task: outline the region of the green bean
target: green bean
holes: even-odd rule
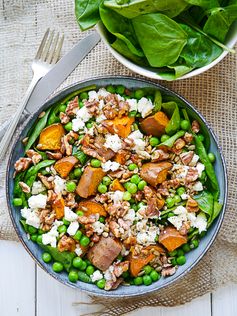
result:
[[[42,168],[44,168],[50,166],[55,163],[55,160],[46,160],[42,161],[28,169],[24,178],[25,181],[29,179],[33,176],[37,175],[38,171]]]
[[[85,272],[81,271],[79,271],[78,274],[79,280],[86,283],[92,283],[90,276],[88,276]]]
[[[159,148],[159,146],[163,146],[163,145],[171,148],[174,144],[177,139],[183,136],[184,136],[185,132],[186,131],[181,130],[179,131],[164,142],[158,145]]]
[[[157,112],[161,110],[162,102],[162,96],[160,90],[156,90],[155,92],[154,101],[154,106],[155,104],[153,111],[154,112],[156,113]]]
[[[52,109],[48,118],[47,125],[48,126],[55,123],[59,123],[60,122],[60,118],[58,116],[60,109],[59,111],[61,104],[61,103],[57,105]]]

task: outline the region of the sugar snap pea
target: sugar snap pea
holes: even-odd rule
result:
[[[92,283],[90,276],[88,276],[85,272],[81,271],[79,271],[78,274],[79,280],[86,283]]]
[[[153,112],[155,113],[161,110],[162,102],[162,96],[160,90],[156,90],[155,92],[154,99],[154,108]]]
[[[171,148],[174,144],[177,139],[183,136],[184,136],[185,132],[182,130],[179,131],[164,142],[159,144],[158,147],[162,146],[166,146]]]
[[[59,123],[60,121],[60,119],[58,115],[59,113],[59,109],[61,105],[61,103],[59,104],[57,104],[51,111],[48,118],[47,125],[48,126],[52,124]]]
[[[25,182],[31,178],[32,177],[36,175],[37,175],[38,171],[42,168],[44,168],[50,166],[55,163],[55,160],[46,160],[42,161],[28,169],[28,170],[25,175],[24,179],[24,183]]]
[[[167,113],[170,118],[169,122],[165,129],[165,130],[168,135],[172,135],[179,130],[180,126],[180,117],[179,108],[176,102],[172,101],[169,102],[165,103],[162,104],[162,106],[163,110]]]

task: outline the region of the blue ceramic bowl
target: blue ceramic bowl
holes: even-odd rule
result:
[[[126,297],[144,294],[160,289],[170,285],[189,272],[201,259],[208,250],[213,242],[220,228],[224,215],[226,205],[227,193],[227,178],[225,162],[222,154],[221,149],[213,132],[209,125],[202,116],[189,102],[179,95],[160,85],[144,80],[127,77],[103,77],[79,82],[69,87],[59,93],[43,105],[38,111],[28,118],[21,130],[19,135],[11,151],[7,168],[7,180],[6,185],[7,197],[7,201],[12,222],[20,240],[26,249],[39,266],[56,279],[61,282],[71,287],[86,291],[91,294],[109,297]],[[66,272],[59,274],[52,271],[51,264],[46,264],[41,258],[42,250],[39,246],[28,239],[20,223],[20,213],[19,208],[14,207],[12,203],[14,180],[13,182],[14,163],[19,157],[23,155],[24,150],[21,141],[27,134],[29,130],[40,113],[72,92],[95,83],[99,87],[103,87],[111,84],[116,85],[123,85],[130,89],[144,88],[145,87],[159,89],[167,98],[172,97],[176,99],[178,103],[184,107],[192,118],[198,120],[202,127],[205,128],[210,137],[210,151],[216,155],[215,171],[217,176],[220,187],[220,200],[223,204],[222,212],[209,229],[206,235],[202,239],[198,248],[190,252],[186,255],[187,261],[185,265],[179,267],[177,271],[174,275],[167,278],[163,278],[149,286],[121,286],[116,290],[107,292],[99,289],[96,285],[79,282],[75,284],[69,282]]]

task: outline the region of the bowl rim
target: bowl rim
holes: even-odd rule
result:
[[[88,294],[100,297],[110,298],[133,297],[143,296],[152,293],[157,292],[165,288],[178,282],[180,278],[182,278],[188,274],[200,261],[207,253],[215,240],[218,233],[222,225],[227,206],[228,188],[228,180],[226,163],[222,151],[222,149],[214,132],[204,117],[188,100],[176,92],[158,83],[150,81],[146,79],[136,78],[130,76],[112,75],[106,76],[98,76],[78,81],[67,86],[53,95],[53,96],[46,100],[34,113],[29,116],[19,128],[17,132],[17,136],[10,149],[10,153],[7,160],[6,173],[6,196],[8,211],[15,231],[20,241],[26,250],[36,263],[47,273],[59,282],[72,288],[86,292]],[[18,228],[12,209],[10,201],[10,191],[9,184],[11,179],[10,176],[10,167],[15,146],[19,141],[24,128],[29,124],[30,120],[34,119],[37,117],[44,107],[51,103],[57,97],[68,90],[76,86],[83,84],[93,84],[93,81],[101,80],[104,79],[134,80],[146,84],[151,84],[165,92],[170,93],[184,102],[186,106],[190,108],[200,118],[208,129],[215,143],[220,156],[220,161],[223,168],[224,180],[224,186],[223,205],[222,210],[215,222],[216,227],[210,240],[198,258],[192,262],[188,268],[171,280],[168,280],[166,284],[162,284],[155,289],[148,289],[143,293],[135,293],[129,294],[125,293],[121,294],[116,294],[116,290],[112,291],[103,291],[96,288],[96,290],[89,290],[75,284],[69,282],[65,282],[60,276],[55,274],[39,261],[38,257],[33,254],[23,238],[23,236]]]
[[[141,66],[135,63],[124,56],[122,55],[113,48],[112,48],[107,39],[105,35],[105,28],[102,22],[100,21],[99,21],[96,26],[97,31],[101,37],[102,40],[108,49],[115,58],[123,65],[130,70],[136,73],[151,79],[154,79],[164,81],[171,81],[169,82],[176,81],[191,78],[195,76],[200,75],[207,71],[216,65],[223,59],[226,57],[229,52],[225,50],[221,53],[221,55],[214,60],[209,64],[200,68],[197,68],[182,76],[178,78],[170,80],[162,77],[151,70],[144,68]],[[237,31],[236,34],[233,38],[234,39],[229,40],[226,46],[230,48],[233,48],[237,42]],[[235,24],[237,28],[237,21]]]

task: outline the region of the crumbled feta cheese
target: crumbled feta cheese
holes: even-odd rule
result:
[[[64,209],[64,218],[68,221],[72,222],[77,220],[78,216],[77,214],[72,211],[71,210],[70,208],[65,206]]]
[[[132,111],[137,111],[138,107],[137,100],[135,99],[128,99],[126,100],[129,105],[129,110]]]
[[[21,213],[22,217],[26,219],[26,224],[27,224],[36,228],[39,228],[40,226],[40,219],[38,215],[35,210],[32,210],[25,207],[26,208],[21,209]]]
[[[89,128],[85,128],[84,130],[86,134],[90,134],[88,135],[94,136],[95,129],[93,125],[92,127],[88,129]]]
[[[106,96],[110,95],[110,92],[109,92],[104,88],[100,88],[98,92],[97,93],[98,97],[103,98],[108,97]]]
[[[124,101],[124,97],[120,96],[122,95],[116,94],[118,101]]]
[[[43,185],[41,181],[35,181],[32,186],[32,187],[31,191],[32,195],[36,195],[40,193],[41,193],[46,190],[45,186]]]
[[[121,191],[117,190],[115,191],[110,193],[110,197],[114,204],[119,204],[123,199],[123,194],[125,194]]]
[[[81,119],[77,118],[76,118],[72,120],[72,130],[76,132],[78,132],[80,130],[84,130],[85,126],[85,124]]]
[[[194,167],[195,167],[199,159],[199,156],[195,154],[194,155],[190,163],[189,162],[189,166]]]
[[[142,219],[142,220],[137,222],[136,224],[137,236],[136,234],[137,242],[140,244],[144,245],[148,245],[156,243],[156,237],[158,233],[159,235],[159,228],[156,226],[148,226],[147,222],[149,221],[146,219]]]
[[[142,117],[143,118],[144,118],[151,113],[154,107],[154,106],[150,100],[146,98],[142,97],[138,102],[138,111],[141,113]]]
[[[183,200],[187,200],[189,197],[189,195],[185,193],[184,192],[181,196],[182,201]]]
[[[98,234],[99,235],[101,235],[103,233],[105,225],[99,221],[97,221],[92,224],[92,225],[94,232]]]
[[[193,226],[197,228],[198,228],[199,232],[200,233],[204,231],[206,231],[207,227],[207,219],[204,213],[201,213],[197,215],[196,220]]]
[[[88,92],[89,100],[89,101],[98,100],[98,95],[96,91],[93,90]]]
[[[199,181],[197,181],[192,187],[193,190],[199,192],[199,191],[203,191],[203,186],[201,182]]]
[[[127,137],[134,140],[137,139],[142,139],[143,138],[143,134],[138,130],[137,130],[133,132]]]
[[[134,145],[133,150],[134,150],[139,154],[143,152],[144,152],[144,151],[146,144],[144,140],[143,139],[143,134],[138,130],[137,130],[133,132],[127,137],[133,140],[134,141]],[[149,155],[149,157],[148,160],[150,157]]]
[[[94,271],[94,272],[91,276],[92,283],[93,282],[95,282],[102,279],[103,277],[102,273],[98,270]]]
[[[79,227],[79,223],[76,221],[72,221],[74,222],[71,222],[67,230],[67,232],[70,236],[74,236],[76,233]]]
[[[77,119],[81,119],[83,122],[87,122],[92,116],[89,112],[86,106],[81,107],[83,108],[78,109],[76,113],[76,117]]]
[[[168,220],[171,224],[173,224],[174,227],[178,230],[181,228],[184,220],[185,219],[181,217],[183,216],[171,216],[173,217],[169,217]]]
[[[112,149],[114,152],[118,152],[122,147],[122,142],[118,135],[116,133],[115,135],[107,134],[106,136],[106,140],[104,144],[105,147],[108,148]]]
[[[28,200],[28,204],[31,209],[45,208],[46,207],[47,199],[47,195],[39,194],[38,195],[34,195],[29,198]]]
[[[181,214],[186,214],[187,212],[186,208],[181,205],[177,207],[173,212],[173,213],[178,215]]]
[[[114,271],[114,267],[111,265],[104,273],[104,277],[106,281],[114,280],[113,279],[112,271],[113,272]]]
[[[127,214],[125,215],[123,219],[126,220],[131,221],[129,222],[133,222],[135,219],[136,214],[134,210],[133,209],[129,209]]]
[[[99,110],[102,110],[105,105],[104,100],[103,99],[99,101]]]
[[[196,168],[198,172],[198,176],[201,177],[202,173],[205,169],[205,167],[202,163],[198,162],[196,166]]]
[[[176,164],[174,164],[172,170],[172,171],[177,179],[185,179],[187,175],[189,167],[184,165]]]
[[[106,118],[104,114],[103,113],[101,114],[100,115],[96,117],[96,121],[97,123],[101,123],[102,121],[106,120]]]
[[[108,172],[106,171],[112,170],[110,171],[115,171],[119,169],[120,165],[119,163],[110,161],[109,159],[108,161],[107,161],[104,163],[102,163],[102,167],[103,171]]]
[[[66,180],[63,179],[57,175],[56,175],[53,182],[54,182],[54,190],[56,194],[60,194],[61,193],[65,190],[65,186]]]
[[[46,245],[50,244],[52,247],[56,247],[57,243],[57,238],[59,234],[57,230],[57,226],[53,226],[50,231],[44,234],[42,234],[42,242],[45,246]]]
[[[75,249],[75,253],[78,254],[76,255],[80,257],[83,253],[82,249],[81,249],[80,245],[77,244]]]

